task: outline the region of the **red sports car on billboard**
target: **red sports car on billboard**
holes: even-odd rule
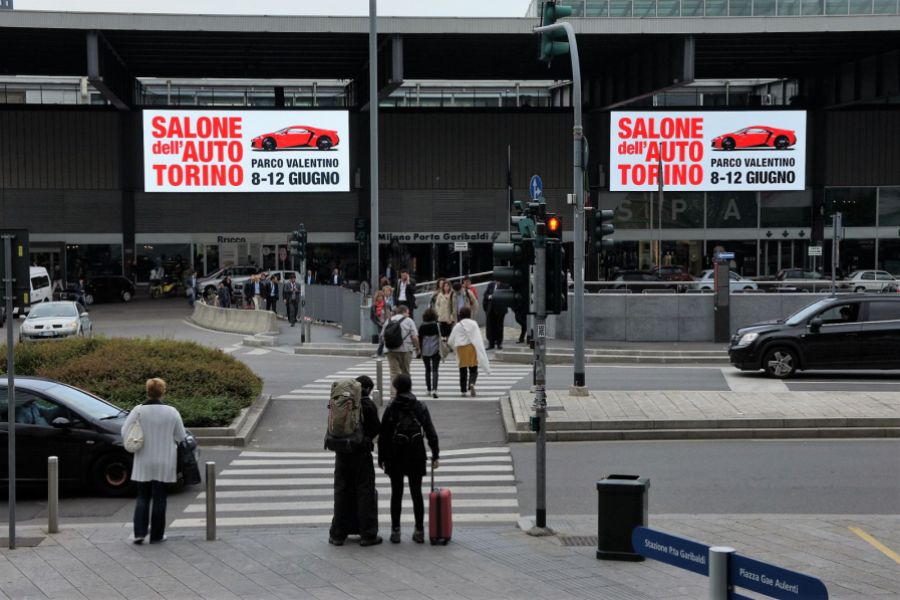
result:
[[[269,151],[279,149],[305,147],[315,147],[321,150],[329,150],[338,145],[340,141],[336,131],[323,129],[302,125],[297,125],[284,128],[275,132],[263,134],[255,137],[251,140],[251,148]]]
[[[754,125],[734,132],[721,135],[712,140],[712,147],[714,148],[728,151],[738,149],[762,147],[768,147],[783,150],[795,144],[797,140],[794,130],[780,129],[762,125]]]

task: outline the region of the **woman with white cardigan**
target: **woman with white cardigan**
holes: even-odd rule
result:
[[[459,320],[453,328],[447,341],[448,345],[456,351],[460,375],[460,388],[463,395],[468,392],[472,398],[476,396],[475,384],[477,379],[479,365],[486,373],[490,374],[490,366],[478,324],[471,317],[471,309],[467,306],[461,307],[458,314]]]
[[[149,526],[150,544],[165,541],[166,508],[167,500],[166,484],[176,482],[177,444],[185,439],[186,434],[182,419],[176,408],[161,403],[167,387],[163,379],[153,378],[146,381],[147,402],[133,408],[122,427],[123,437],[127,437],[133,423],[139,421],[143,435],[143,445],[135,452],[131,480],[136,482],[138,493],[134,515],[134,528],[132,540],[135,544],[141,544],[147,535]]]

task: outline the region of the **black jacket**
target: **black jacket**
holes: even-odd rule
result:
[[[363,434],[369,442],[366,451],[371,452],[374,448],[374,440],[379,435],[381,424],[378,415],[378,408],[369,396],[364,396],[361,398],[362,424]]]
[[[406,284],[404,299],[400,297],[400,290],[401,282],[399,279],[394,287],[393,296],[395,305],[401,302],[412,308],[417,308],[415,295],[416,283],[411,277]]]
[[[401,393],[386,407],[382,420],[378,440],[378,458],[379,466],[384,465],[386,473],[402,473],[406,475],[424,476],[426,472],[426,455],[424,441],[419,437],[411,444],[404,446],[396,446],[393,442],[393,435],[402,410],[412,410],[423,429],[424,437],[427,438],[433,460],[439,460],[439,447],[438,438],[427,407],[423,402],[418,401],[412,393]]]

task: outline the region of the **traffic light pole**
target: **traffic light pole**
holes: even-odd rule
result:
[[[15,419],[15,379],[13,333],[14,326],[13,305],[13,277],[12,254],[13,250],[12,235],[2,235],[5,261],[4,270],[6,314],[7,371],[8,377],[7,387],[8,391],[7,405],[8,409],[8,503],[8,549],[15,549],[16,545],[16,468]]]
[[[584,170],[586,166],[584,162],[585,153],[582,120],[582,90],[579,55],[574,29],[569,22],[558,22],[551,25],[535,27],[534,31],[539,33],[563,30],[567,37],[572,68],[574,121],[573,128],[573,146],[574,150],[573,173],[573,183],[576,200],[574,215],[574,291],[572,324],[574,348],[574,383],[569,393],[575,395],[587,395],[585,384],[584,343],[584,255],[585,251]]]
[[[546,521],[546,420],[547,414],[546,385],[546,246],[544,232],[539,231],[535,241],[534,293],[533,294],[535,311],[534,324],[534,375],[535,393],[534,406],[537,430],[536,435],[536,513],[535,527],[538,531],[547,530]]]
[[[306,326],[307,327],[305,315],[306,311],[305,309],[307,288],[306,263],[306,259],[305,256],[301,262],[301,266],[303,275],[303,279],[301,283],[301,292],[299,306],[299,318],[301,326],[300,333],[301,333],[300,342],[302,344],[308,342]]]
[[[379,280],[379,196],[378,109],[378,92],[377,69],[378,60],[377,51],[377,0],[369,0],[369,106],[370,162],[370,267],[371,293],[373,298],[376,291],[380,289]]]

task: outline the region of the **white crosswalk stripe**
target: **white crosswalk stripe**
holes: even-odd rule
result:
[[[490,374],[479,372],[476,385],[476,397],[461,393],[459,386],[459,372],[455,361],[451,360],[440,365],[437,390],[439,398],[435,399],[428,395],[425,383],[425,368],[421,360],[414,360],[410,370],[413,383],[413,391],[421,400],[434,401],[458,400],[475,401],[497,401],[514,385],[524,378],[531,375],[532,369],[530,365],[492,365]],[[376,360],[369,360],[332,374],[326,375],[286,394],[275,396],[276,400],[321,400],[327,398],[333,381],[365,375],[376,378]],[[389,383],[389,370],[385,360],[384,369],[385,386]]]
[[[334,454],[330,452],[279,452],[245,451],[217,476],[216,506],[218,527],[236,527],[293,525],[330,526],[333,511],[333,482]],[[448,450],[442,451],[440,468],[435,473],[435,486],[451,488],[453,496],[453,520],[457,523],[513,523],[520,517],[511,455],[508,446]],[[205,492],[200,492],[169,527],[205,527]],[[378,491],[379,519],[382,528],[388,528],[390,521],[390,480],[376,465],[376,487]],[[409,525],[413,520],[411,499],[406,489],[403,504],[402,522]],[[427,495],[430,490],[430,481],[427,476],[423,481],[427,520]]]

